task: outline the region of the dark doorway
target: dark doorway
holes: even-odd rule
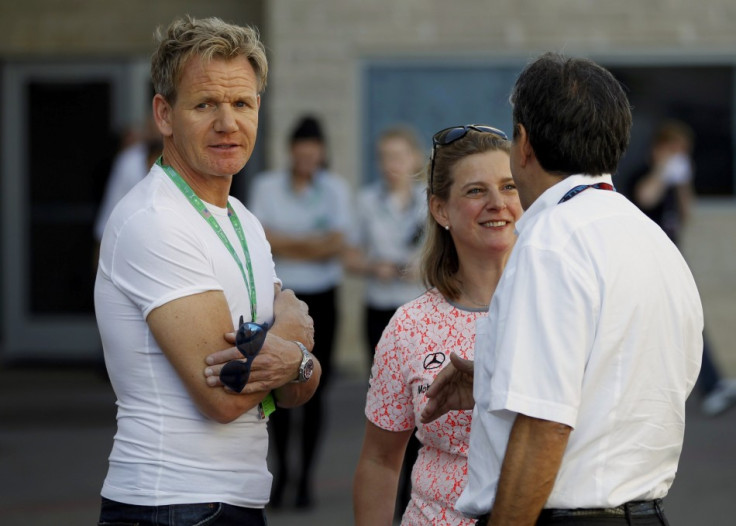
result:
[[[646,161],[651,138],[658,124],[664,119],[678,119],[688,124],[695,131],[695,146],[693,156],[695,171],[694,183],[697,194],[704,196],[730,196],[734,194],[734,145],[733,128],[734,103],[733,66],[641,66],[611,67],[611,72],[625,85],[633,110],[633,124],[631,145],[620,166],[618,180],[626,180],[630,172]]]
[[[30,206],[27,210],[30,227],[29,253],[30,271],[30,309],[33,314],[68,313],[93,313],[94,249],[92,225],[116,147],[115,137],[111,133],[111,85],[107,81],[74,83],[32,82],[28,84],[28,127],[27,132]]]

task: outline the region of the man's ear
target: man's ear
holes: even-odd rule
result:
[[[157,127],[159,131],[164,137],[170,137],[173,133],[173,127],[171,122],[172,110],[171,106],[167,100],[160,94],[156,94],[153,99],[152,104],[152,114]]]
[[[447,210],[444,202],[435,195],[431,195],[429,202],[429,209],[436,222],[443,228],[450,225],[449,218],[447,214]]]
[[[525,167],[529,161],[535,158],[535,155],[532,147],[529,141],[529,137],[525,127],[521,124],[517,124],[516,134],[515,135],[514,140],[518,145],[520,156],[519,161],[521,166]]]

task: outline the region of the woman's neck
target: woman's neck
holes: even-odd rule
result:
[[[460,295],[456,302],[462,305],[474,308],[487,308],[502,274],[509,253],[505,253],[494,259],[474,259],[469,261],[467,257],[462,260],[456,277],[460,291]]]

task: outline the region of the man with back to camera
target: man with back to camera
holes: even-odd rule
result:
[[[693,277],[678,250],[662,230],[612,187],[612,175],[629,141],[631,115],[627,97],[613,76],[594,62],[547,53],[524,68],[512,92],[514,134],[511,155],[512,172],[525,213],[516,226],[519,236],[491,303],[488,321],[478,325],[475,364],[452,356],[453,367],[444,370],[427,393],[431,400],[422,416],[428,422],[450,409],[474,408],[469,457],[469,481],[456,506],[467,515],[479,517],[478,524],[509,525],[556,524],[667,524],[661,501],[672,484],[683,443],[686,400],[698,375],[702,349],[703,314]]]
[[[286,407],[302,404],[312,396],[319,382],[320,366],[307,350],[313,346],[312,324],[305,307],[290,291],[281,292],[268,243],[258,220],[237,200],[228,196],[232,178],[248,161],[256,139],[260,94],[265,86],[268,68],[264,49],[254,29],[227,24],[216,18],[197,20],[187,17],[174,21],[164,33],[158,32],[159,46],[152,58],[153,115],[163,138],[163,154],[147,176],[115,207],[104,233],[95,290],[95,308],[109,374],[118,402],[118,427],[102,493],[101,524],[134,523],[143,525],[168,524],[264,525],[271,478],[266,465],[267,443],[266,419],[274,403]],[[247,321],[272,325],[240,394],[224,389],[217,376],[223,362],[243,356],[231,345],[240,315]]]

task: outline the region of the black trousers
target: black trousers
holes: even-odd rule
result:
[[[381,337],[384,330],[388,324],[396,309],[379,309],[371,307],[366,307],[365,314],[365,328],[367,336],[368,350],[368,362],[369,370],[372,365],[375,349]]]
[[[664,521],[655,516],[650,517],[640,517],[628,520],[624,517],[603,517],[599,518],[577,517],[540,519],[536,522],[536,526],[544,526],[548,525],[563,526],[567,525],[582,526],[622,526],[626,525],[647,526],[670,526],[666,519]],[[488,524],[487,519],[479,519],[476,526],[484,526]]]
[[[323,412],[323,395],[332,375],[332,358],[338,315],[336,304],[337,287],[324,292],[315,294],[303,294],[295,291],[298,298],[308,304],[310,317],[314,320],[315,342],[313,353],[319,361],[322,369],[320,384],[312,398],[301,408],[291,409],[280,408],[270,416],[269,423],[276,465],[274,485],[272,490],[271,503],[273,507],[278,507],[292,471],[288,463],[288,451],[289,439],[293,436],[300,444],[300,461],[297,492],[297,505],[309,506],[311,502],[311,481],[313,473],[314,462],[320,441],[320,436],[325,423],[325,416]],[[294,433],[291,426],[292,415],[294,410],[301,410],[303,415],[301,433]]]
[[[575,510],[542,510],[535,526],[545,526],[549,525],[562,526],[568,525],[581,526],[598,526],[617,525],[622,526],[626,525],[639,526],[670,526],[663,512],[661,500],[653,501],[653,512],[646,514],[631,512],[632,508],[625,510],[623,516],[603,516],[607,513],[601,513],[597,516],[574,516]],[[477,526],[487,526],[491,514],[482,517],[476,522]],[[628,507],[628,503],[621,507]],[[596,510],[584,510],[593,512]]]

